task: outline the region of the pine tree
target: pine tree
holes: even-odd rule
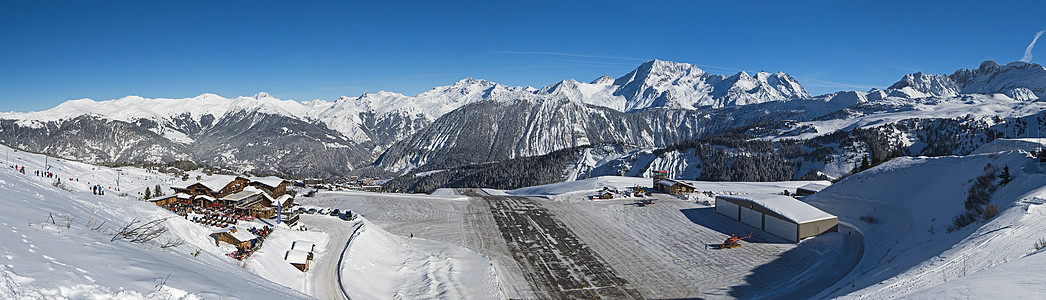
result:
[[[864,156],[861,162],[860,169],[862,171],[869,169],[872,167],[870,162],[868,158],[868,156]]]
[[[1000,178],[999,185],[1005,186],[1007,184],[1011,181],[1012,181],[1012,175],[1010,174],[1008,166],[1004,166],[1003,171],[997,176]]]
[[[149,188],[147,186],[145,189],[144,195],[144,199],[150,199],[151,197],[151,192]]]
[[[158,197],[164,195],[160,185],[158,183],[155,187],[154,192],[153,194]]]

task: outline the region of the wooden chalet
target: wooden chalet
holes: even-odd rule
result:
[[[234,209],[257,218],[271,218],[277,215],[277,207],[288,208],[293,205],[293,196],[287,192],[288,181],[273,176],[257,178],[248,178],[239,176],[223,175],[214,175],[204,180],[186,185],[170,187],[175,191],[176,198],[164,203],[156,203],[161,206],[177,201],[198,207]]]
[[[248,184],[253,187],[257,188],[269,194],[272,198],[276,198],[286,194],[286,188],[289,182],[279,177],[269,176],[268,177],[250,178]]]
[[[307,252],[299,250],[290,250],[285,253],[285,260],[289,262],[293,266],[303,272],[308,271],[311,258],[310,260],[311,255]]]
[[[654,188],[660,191],[671,194],[679,195],[683,195],[693,193],[696,189],[693,185],[681,181],[670,179],[661,179],[663,180],[655,181]]]
[[[168,195],[170,196],[166,196],[156,197],[148,200],[160,207],[174,203],[179,202],[179,198],[175,195]]]
[[[251,248],[257,240],[257,236],[246,230],[239,230],[235,227],[231,227],[222,229],[211,234],[211,237],[215,239],[217,244],[217,242],[225,242],[233,245],[239,249],[245,251]]]

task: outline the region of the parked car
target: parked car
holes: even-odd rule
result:
[[[338,216],[340,214],[340,210],[338,209],[334,209],[328,213],[330,214],[328,215],[333,216]]]
[[[315,214],[317,211],[317,209],[313,208],[308,210],[308,214]]]

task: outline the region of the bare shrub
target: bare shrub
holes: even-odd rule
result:
[[[168,228],[161,225],[167,218],[158,219],[146,222],[140,222],[137,218],[118,230],[113,236],[111,241],[115,241],[117,239],[123,239],[134,243],[138,243],[142,244],[153,241],[168,231]]]
[[[1039,240],[1034,243],[1034,247],[1036,251],[1046,248],[1046,238],[1040,238]]]
[[[993,204],[989,203],[990,204],[987,204],[984,210],[982,215],[983,219],[987,221],[995,217],[999,212],[998,207]]]

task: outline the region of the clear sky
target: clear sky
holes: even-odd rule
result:
[[[161,3],[150,1],[0,1],[0,111],[31,111],[47,109],[69,99],[107,100],[135,94],[145,97],[184,98],[212,92],[226,97],[247,96],[263,91],[285,100],[331,99],[385,90],[412,95],[471,76],[509,85],[544,86],[567,78],[588,82],[602,75],[622,76],[644,61],[654,59],[693,63],[714,74],[731,74],[742,71],[788,72],[813,94],[886,87],[905,74],[915,72],[949,74],[960,68],[976,68],[981,61],[992,59],[1003,64],[1021,59],[1035,33],[1046,28],[1046,4],[1042,1],[811,1],[546,1],[336,1],[310,4],[297,1],[184,1]],[[1040,47],[1030,62],[1041,63],[1046,54]]]

